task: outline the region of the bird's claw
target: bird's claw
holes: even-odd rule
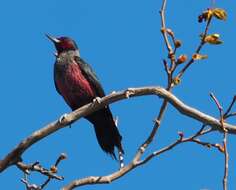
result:
[[[128,88],[125,92],[126,99],[127,98],[131,97],[129,96],[132,95],[134,94],[134,90],[132,88]]]
[[[66,114],[63,114],[59,119],[58,121],[61,125],[63,123],[66,118],[68,114],[64,113]],[[72,123],[68,124],[69,128],[71,128],[71,124]]]
[[[60,123],[64,122],[62,121],[65,120],[65,119],[68,114],[66,114],[66,113],[62,115],[59,119],[59,123]]]
[[[99,97],[97,97],[93,99],[93,103],[95,103],[100,104],[101,102],[101,98]]]

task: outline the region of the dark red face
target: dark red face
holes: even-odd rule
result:
[[[58,54],[62,52],[68,51],[71,50],[77,50],[78,48],[75,42],[75,41],[68,37],[62,37],[56,38],[49,35],[46,35],[54,44],[57,50]]]

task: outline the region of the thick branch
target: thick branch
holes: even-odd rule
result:
[[[99,102],[95,101],[84,106],[65,116],[61,122],[58,120],[51,123],[47,125],[41,129],[35,132],[25,139],[19,144],[2,160],[0,160],[0,172],[4,171],[8,167],[11,165],[16,164],[16,162],[20,160],[21,155],[31,146],[38,141],[60,129],[65,127],[79,119],[109,104],[131,97],[151,95],[156,95],[164,99],[175,107],[182,114],[197,120],[207,125],[212,126],[216,130],[222,131],[222,126],[218,119],[203,113],[185,104],[176,97],[171,93],[161,87],[152,87],[130,88],[128,90],[120,91],[109,95],[102,98]],[[229,123],[224,123],[224,127],[228,130],[228,133],[236,134],[236,126],[228,124]]]
[[[81,179],[72,181],[72,182],[63,188],[61,189],[64,190],[71,190],[75,188],[76,187],[90,184],[103,184],[110,183],[115,180],[121,177],[132,170],[138,165],[132,162],[131,163],[124,167],[118,171],[106,176],[91,176]]]

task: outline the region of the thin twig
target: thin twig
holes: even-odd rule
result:
[[[223,116],[224,118],[225,119],[229,117],[228,115],[230,115],[230,113],[234,104],[235,104],[236,98],[236,96],[234,96],[231,103],[226,111]]]
[[[223,119],[227,119],[231,117],[235,117],[236,116],[236,112],[233,112],[229,114]]]
[[[160,126],[165,112],[168,105],[168,101],[164,99],[161,106],[159,113],[156,119],[152,130],[148,137],[144,142],[139,148],[133,160],[133,162],[138,162],[146,149],[153,140]],[[165,14],[166,8],[166,0],[163,0],[162,6],[160,11],[161,21],[161,31],[163,35],[164,41],[166,45],[169,55],[172,55],[173,51],[167,35],[166,28]],[[171,77],[172,75],[168,67],[166,60],[163,60],[164,65],[168,78],[168,82],[166,90],[169,92],[172,90],[171,83],[172,79]],[[172,59],[171,62],[174,62]]]
[[[22,177],[21,182],[25,184],[27,190],[41,190],[41,187],[40,187],[35,184],[30,184],[27,180],[27,178],[23,178]]]
[[[44,183],[40,186],[42,190],[43,189],[45,189],[43,188],[47,186],[46,185],[50,182],[51,178],[49,177],[50,178],[46,179]]]
[[[166,30],[166,26],[165,15],[166,6],[167,0],[163,0],[162,5],[160,12],[161,18],[161,30],[164,40],[166,47],[169,53],[172,53],[173,52],[171,44],[170,44]]]
[[[57,159],[55,163],[50,169],[51,172],[53,173],[57,173],[57,167],[61,161],[67,158],[67,155],[65,153],[61,153],[59,157]],[[52,180],[50,179],[54,179],[52,177],[48,176],[48,177],[45,181],[40,187],[42,188],[40,189],[45,189],[43,188],[47,186],[46,185]]]
[[[223,189],[226,190],[228,189],[228,166],[229,156],[227,146],[227,138],[228,134],[226,130],[224,133],[223,143],[224,149],[224,170],[223,185]]]
[[[167,61],[164,59],[163,58],[163,63],[165,70],[166,74],[169,75],[170,73],[170,72]]]
[[[56,175],[57,171],[57,167],[58,165],[61,161],[62,160],[66,159],[66,154],[62,153],[57,159],[55,163],[51,168],[50,170],[43,168],[38,161],[32,164],[28,165],[24,164],[23,162],[19,162],[16,164],[18,168],[24,172],[24,176],[26,176],[20,180],[26,185],[27,190],[40,190],[44,189],[51,179],[63,180],[64,178],[64,177]],[[31,171],[40,173],[41,174],[48,177],[42,185],[31,184],[28,182],[27,175],[31,175],[30,174]]]
[[[228,115],[223,113],[223,108],[218,100],[213,94],[214,93],[210,93],[211,98],[215,101],[213,102],[215,102],[220,114],[220,123],[221,123],[224,134],[223,139],[223,147],[224,147],[222,152],[224,153],[224,174],[222,182],[223,182],[223,190],[227,190],[228,188],[228,166],[229,156],[227,148],[227,140],[228,132],[224,125],[224,116],[226,115]],[[234,103],[234,100],[233,100],[227,111],[227,112],[231,112],[230,111]]]
[[[208,129],[204,130],[204,126],[205,128],[204,124],[203,127],[197,132],[193,135],[187,138],[182,137],[184,136],[182,132],[180,133],[179,134],[179,139],[178,139],[174,142],[167,146],[157,151],[155,151],[149,155],[143,160],[138,162],[138,165],[142,165],[146,163],[154,157],[155,157],[165,152],[170,150],[178,145],[182,143],[189,142],[194,142],[198,144],[200,144],[206,146],[211,143],[206,143],[199,141],[201,140],[196,140],[195,138],[206,134],[213,131],[212,129]],[[213,144],[210,145],[214,146]]]
[[[210,93],[210,96],[214,101],[219,111],[220,116],[220,120],[223,121],[223,114],[224,116],[223,112],[223,108],[218,100],[213,93]]]
[[[20,162],[16,163],[17,167],[24,172],[24,173],[29,174],[31,170],[32,171],[37,172],[48,177],[52,178],[53,179],[62,180],[65,179],[61,176],[59,176],[49,170],[44,168],[40,165],[39,166],[39,162],[35,162],[35,163],[28,165],[23,163],[23,162]]]
[[[205,43],[205,38],[207,35],[210,25],[212,18],[211,16],[207,22],[202,38],[199,45],[196,50],[195,53],[198,54],[201,50]],[[194,64],[194,60],[192,57],[187,64],[183,67],[177,76],[179,78],[181,78],[185,72],[192,64],[193,62]]]
[[[171,91],[171,90],[173,87],[172,83],[173,79],[173,74],[175,70],[176,66],[175,61],[176,46],[175,45],[174,51],[168,38],[168,35],[170,35],[173,42],[175,44],[175,39],[174,34],[171,30],[166,28],[166,23],[165,14],[167,1],[165,0],[162,1],[162,6],[160,11],[161,21],[161,31],[164,41],[165,44],[168,52],[168,58],[169,58],[171,63],[169,67],[168,66],[166,61],[164,59],[164,64],[168,79],[168,86],[167,90]]]

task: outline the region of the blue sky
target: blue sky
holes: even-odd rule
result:
[[[80,47],[81,55],[95,70],[104,88],[107,93],[132,87],[152,85],[166,85],[166,80],[161,60],[165,57],[166,53],[160,33],[160,20],[158,12],[161,5],[161,0],[129,0],[111,1],[73,0],[69,3],[61,0],[21,1],[1,1],[0,11],[1,29],[1,93],[0,97],[2,134],[0,140],[0,159],[4,156],[21,140],[36,130],[70,110],[63,100],[55,91],[53,80],[54,47],[43,35],[47,33],[58,36],[69,36],[75,39]],[[223,155],[214,149],[208,150],[193,144],[185,144],[153,160],[109,185],[87,186],[80,189],[97,189],[110,190],[143,188],[152,189],[187,189],[191,190],[204,189],[214,190],[221,189],[223,170]],[[219,46],[206,45],[201,53],[209,55],[207,60],[196,62],[184,77],[180,85],[174,90],[174,94],[186,103],[214,116],[218,117],[218,112],[209,96],[209,92],[214,92],[224,106],[228,105],[236,91],[235,80],[235,64],[234,56],[236,25],[235,27],[236,9],[236,3],[218,0],[215,6],[226,9],[228,13],[228,18],[226,22],[214,20],[210,33],[220,33],[224,43]],[[69,158],[59,166],[59,174],[65,176],[65,180],[60,182],[54,180],[46,189],[58,189],[73,179],[93,175],[104,175],[109,174],[117,169],[118,163],[102,152],[96,141],[93,129],[89,123],[83,119],[73,124],[72,129],[66,128],[43,140],[35,145],[22,156],[26,164],[39,160],[43,166],[50,166],[61,152],[66,152]],[[161,103],[159,98],[149,96],[116,103],[111,106],[114,115],[119,117],[119,127],[123,137],[126,164],[134,155],[137,148],[147,136],[153,125],[152,121],[157,114]],[[210,0],[180,0],[167,2],[167,26],[173,29],[177,38],[181,39],[183,46],[178,50],[178,55],[184,53],[190,56],[199,42],[199,34],[203,31],[204,24],[197,23],[197,16],[205,9],[211,5]],[[187,135],[200,127],[200,123],[180,115],[175,109],[169,106],[161,128],[154,143],[147,152],[151,152],[168,144],[177,138],[177,131],[183,131]],[[1,186],[5,189],[25,189],[20,180],[22,173],[13,166],[0,175]],[[235,146],[236,140],[234,136],[229,136],[230,165],[229,176],[229,189],[236,189],[236,172],[235,168],[236,153]],[[213,142],[221,142],[221,135],[215,134],[203,139]],[[41,176],[36,174],[31,176],[31,182],[38,183],[42,182]],[[235,124],[235,118],[230,121]]]

